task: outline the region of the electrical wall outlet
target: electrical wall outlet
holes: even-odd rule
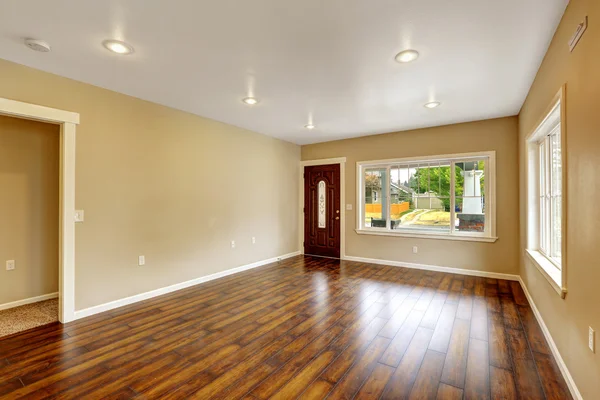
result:
[[[253,236],[251,240],[252,244],[256,244],[256,238],[254,237]]]
[[[138,258],[138,265],[141,266],[145,265],[145,257],[144,255],[140,255]]]
[[[412,251],[415,255],[416,254],[418,253],[418,248],[417,246],[413,246]]]
[[[236,246],[235,241],[231,241],[231,247],[233,250]]]
[[[589,327],[589,344],[588,344],[591,351],[595,353],[595,332],[593,328],[591,327]]]
[[[15,268],[15,260],[7,260],[6,263],[6,270],[14,270]]]

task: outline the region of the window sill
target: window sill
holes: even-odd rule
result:
[[[498,237],[478,236],[459,235],[441,234],[415,233],[405,232],[396,232],[381,230],[355,229],[356,233],[362,235],[386,236],[399,237],[404,237],[443,240],[465,241],[478,242],[485,242],[492,243],[497,241]]]
[[[562,287],[562,278],[561,271],[557,269],[557,267],[541,253],[537,251],[527,249],[526,252],[529,258],[539,271],[550,284],[555,291],[562,297],[560,298],[565,298],[568,289]]]

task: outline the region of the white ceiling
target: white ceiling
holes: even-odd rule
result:
[[[0,57],[36,68],[301,144],[512,115],[518,114],[568,0],[224,0],[3,0],[0,6]],[[120,56],[110,53],[100,45],[107,38],[121,39],[133,45],[136,51],[133,55]],[[21,40],[26,37],[46,40],[52,45],[52,53],[38,53],[26,48]],[[417,49],[422,55],[416,62],[400,65],[393,60],[397,52],[409,48]],[[260,99],[258,106],[250,107],[240,101],[250,93]],[[442,105],[433,111],[422,106],[430,100],[442,101]],[[303,128],[311,118],[317,128],[311,131]]]

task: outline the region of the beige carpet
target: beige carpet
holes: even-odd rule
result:
[[[43,325],[58,321],[58,299],[43,301],[9,309],[0,311],[0,337],[9,335]]]

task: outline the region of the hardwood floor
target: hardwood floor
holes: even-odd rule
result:
[[[0,340],[0,398],[121,399],[235,398],[254,399],[318,399],[322,398],[393,399],[570,399],[570,394],[519,284],[514,282],[427,271],[299,256],[67,324],[52,324]]]

